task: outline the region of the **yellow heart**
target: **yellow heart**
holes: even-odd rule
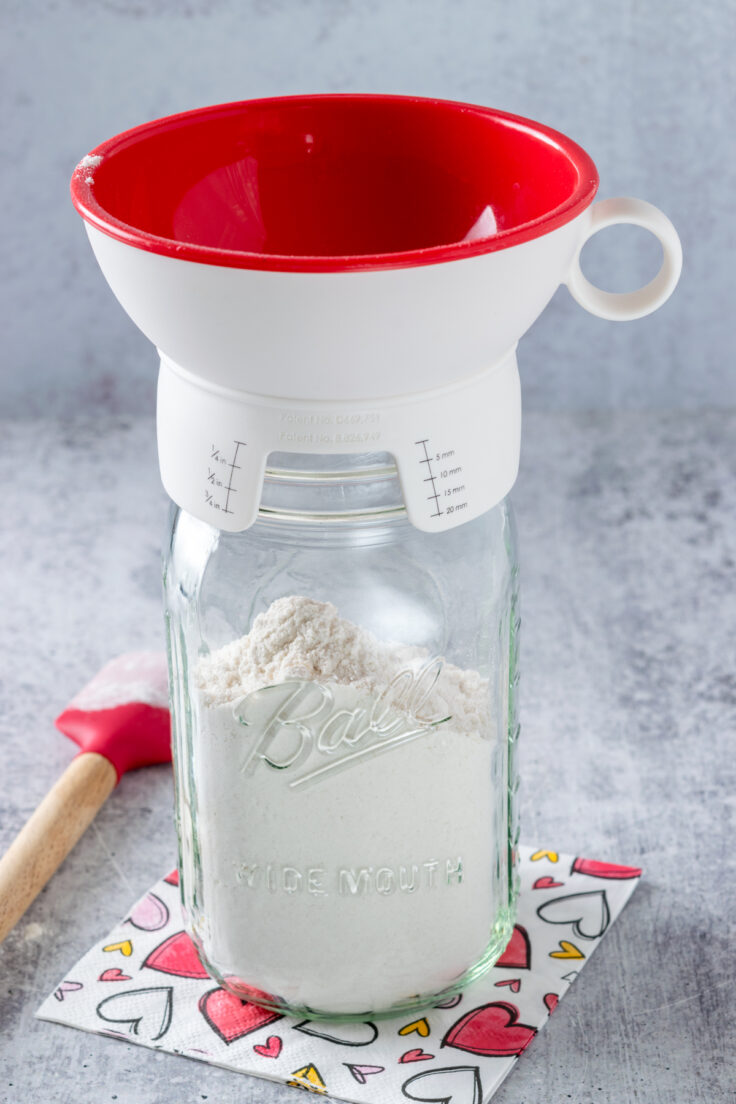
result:
[[[547,858],[552,863],[557,863],[559,856],[557,852],[545,850],[540,850],[531,855],[531,861],[538,861],[543,858]]]
[[[585,955],[573,944],[565,940],[560,940],[560,946],[561,950],[550,952],[549,957],[564,959],[584,959]]]
[[[121,942],[109,945],[103,947],[103,952],[109,952],[120,951],[124,956],[129,957],[132,955],[133,947],[131,940],[126,940]]]
[[[287,1086],[305,1089],[314,1093],[326,1094],[326,1086],[319,1072],[314,1065],[311,1064],[291,1073],[295,1080],[287,1082]]]
[[[430,1035],[430,1027],[425,1017],[404,1026],[397,1032],[403,1036],[415,1032],[424,1038]]]

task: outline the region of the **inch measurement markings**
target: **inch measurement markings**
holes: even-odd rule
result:
[[[232,460],[228,461],[226,457],[218,447],[213,444],[211,447],[210,460],[214,465],[218,465],[227,470],[227,481],[218,477],[216,467],[209,466],[207,480],[211,487],[221,488],[225,494],[224,505],[214,499],[214,491],[205,489],[205,503],[215,509],[228,514],[235,513],[230,508],[230,495],[237,493],[237,489],[233,484],[234,473],[242,467],[237,463],[240,446],[246,447],[246,442],[235,440]]]
[[[422,446],[424,456],[419,462],[427,465],[427,477],[423,480],[430,483],[432,488],[432,494],[427,496],[428,501],[434,501],[435,509],[436,512],[430,515],[432,517],[437,517],[441,516],[443,512],[440,508],[440,496],[437,491],[436,482],[436,478],[432,471],[432,461],[427,449],[427,444],[429,439],[423,439],[414,443],[418,446]]]
[[[240,466],[236,464],[239,449],[241,445],[245,448],[245,442],[235,440],[235,448],[232,461],[227,465],[229,469],[229,476],[226,491],[226,497],[223,513],[234,513],[229,509],[230,495],[236,491],[232,485],[233,474],[236,470],[240,470]]]

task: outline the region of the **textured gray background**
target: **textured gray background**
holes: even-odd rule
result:
[[[0,409],[11,415],[151,411],[156,355],[117,306],[97,270],[68,193],[68,179],[77,160],[100,141],[145,120],[200,105],[263,95],[316,91],[375,91],[443,96],[493,105],[547,122],[578,140],[597,161],[603,195],[633,194],[660,205],[679,228],[687,260],[678,296],[648,320],[618,326],[588,317],[562,289],[521,348],[527,409],[647,408],[734,403],[736,390],[732,348],[735,163],[732,124],[735,107],[732,60],[736,38],[736,6],[732,0],[567,0],[557,3],[540,0],[208,0],[4,0],[0,6],[4,166],[0,197],[4,374],[0,386]],[[608,230],[586,249],[590,274],[619,291],[653,273],[659,248],[642,230]]]
[[[3,169],[0,199],[2,344],[0,470],[4,522],[0,530],[0,852],[70,760],[71,748],[52,726],[53,717],[101,664],[121,650],[162,645],[158,556],[166,509],[156,470],[153,413],[155,354],[124,316],[98,272],[66,190],[74,163],[97,142],[146,119],[201,104],[281,92],[371,90],[439,95],[487,103],[543,120],[575,137],[598,162],[604,195],[635,194],[656,203],[670,215],[682,235],[686,269],[673,301],[647,320],[620,326],[590,318],[561,290],[521,347],[527,421],[521,473],[516,489],[523,571],[522,821],[524,841],[645,866],[647,876],[587,970],[497,1096],[498,1104],[723,1104],[736,1098],[734,778],[736,714],[736,433],[733,313],[734,180],[732,55],[734,0],[623,0],[617,3],[472,0],[243,0],[1,0],[0,13]],[[0,1103],[5,1104],[181,1104],[292,1101],[293,1090],[34,1020],[32,1013],[75,961],[173,861],[170,770],[154,768],[129,775],[0,951]],[[586,250],[592,275],[618,290],[651,274],[658,253],[646,236],[615,230]]]

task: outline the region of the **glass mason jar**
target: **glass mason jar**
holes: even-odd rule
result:
[[[389,455],[322,456],[271,454],[258,521],[247,531],[230,535],[174,508],[164,574],[172,704],[180,883],[186,923],[207,970],[229,991],[270,1008],[315,1017],[355,1017],[403,1011],[448,997],[484,972],[500,956],[511,934],[517,889],[516,708],[518,628],[517,570],[513,519],[507,500],[470,522],[437,534],[422,533],[407,521],[395,467]]]

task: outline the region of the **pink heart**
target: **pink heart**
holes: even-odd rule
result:
[[[347,1063],[343,1063],[357,1082],[365,1085],[367,1077],[384,1071],[385,1067],[370,1065],[356,1065]]]
[[[154,893],[148,893],[134,908],[127,920],[139,930],[150,931],[157,931],[165,926],[169,918],[169,911],[166,905]]]
[[[502,987],[507,986],[515,993],[519,992],[521,985],[521,979],[509,979],[507,980],[502,980],[495,983],[495,987]]]
[[[101,982],[124,981],[131,980],[131,976],[125,974],[118,968],[109,968],[102,972],[98,979]]]
[[[404,1053],[399,1059],[399,1063],[407,1063],[419,1061],[430,1060],[434,1058],[435,1056],[422,1051],[421,1048],[415,1048]]]
[[[557,994],[551,992],[546,994],[543,999],[550,1015],[555,1010],[559,999]]]
[[[556,881],[550,876],[542,876],[535,881],[532,888],[535,889],[542,889],[560,887],[565,884],[557,881]]]
[[[66,993],[76,991],[83,988],[83,984],[81,983],[70,981],[63,981],[55,991],[54,995],[58,1001],[63,1001]]]
[[[266,1044],[259,1044],[254,1046],[253,1049],[256,1053],[268,1058],[277,1058],[281,1052],[282,1046],[282,1041],[280,1037],[273,1035],[268,1038]]]
[[[457,1006],[462,999],[462,994],[457,994],[450,997],[441,1002],[437,1003],[434,1007],[438,1009],[448,1009]]]

